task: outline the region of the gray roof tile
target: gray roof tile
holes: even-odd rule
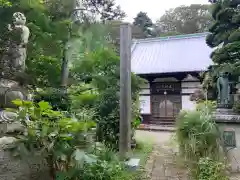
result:
[[[167,73],[176,72],[182,72],[203,71],[207,70],[207,67],[213,63],[210,57],[212,50],[211,48],[207,46],[205,40],[207,33],[200,33],[198,34],[184,35],[180,36],[176,36],[161,38],[155,38],[139,40],[134,40],[132,47],[131,67],[133,72],[137,74]]]

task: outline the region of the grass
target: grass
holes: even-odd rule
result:
[[[140,180],[144,179],[145,173],[145,166],[149,156],[153,149],[153,143],[148,141],[141,140],[137,140],[137,145],[136,149],[133,150],[129,155],[130,157],[135,158],[139,158],[140,160],[140,166],[137,170],[133,172],[129,172],[128,175],[128,179],[131,180]]]
[[[137,141],[137,146],[135,150],[133,150],[133,156],[131,157],[138,158],[140,159],[140,164],[141,166],[145,165],[150,153],[152,152],[153,148],[153,144],[148,142]]]

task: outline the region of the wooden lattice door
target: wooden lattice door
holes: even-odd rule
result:
[[[152,116],[154,120],[158,120],[162,121],[166,120],[170,120],[174,121],[178,114],[179,114],[181,107],[181,96],[179,95],[153,95],[152,98]]]
[[[156,83],[152,85],[151,90],[152,94],[151,95],[151,104],[152,120],[161,121],[174,121],[179,113],[181,109],[181,96],[180,94],[181,90],[181,86],[179,82],[167,83],[162,82],[164,83]]]

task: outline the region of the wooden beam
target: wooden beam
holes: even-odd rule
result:
[[[131,28],[130,24],[122,24],[120,27],[120,133],[119,146],[120,156],[123,160],[126,156],[128,151],[130,150],[131,146],[131,93],[131,46],[132,42],[131,32]]]

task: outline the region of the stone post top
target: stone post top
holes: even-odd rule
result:
[[[215,113],[214,114],[215,121],[218,123],[240,123],[240,115],[235,113],[234,113],[233,109],[223,108],[217,108]]]
[[[121,26],[128,26],[132,25],[128,22],[125,22],[121,23]]]

